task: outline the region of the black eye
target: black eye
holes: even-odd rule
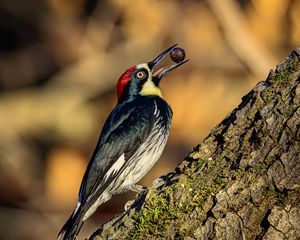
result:
[[[147,76],[146,75],[145,71],[140,71],[136,73],[136,77],[139,79],[143,79]]]

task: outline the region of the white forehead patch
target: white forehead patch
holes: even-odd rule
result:
[[[142,68],[143,68],[147,69],[150,74],[151,72],[151,70],[149,68],[147,63],[143,63],[136,65],[137,69]]]

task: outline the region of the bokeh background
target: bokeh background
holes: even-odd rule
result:
[[[76,204],[76,199],[81,179],[98,137],[105,118],[116,103],[115,86],[117,79],[127,67],[150,60],[167,47],[175,43],[184,48],[190,61],[182,67],[171,73],[162,82],[164,97],[173,106],[174,116],[170,138],[163,156],[155,167],[142,181],[145,186],[150,185],[154,179],[173,170],[195,144],[200,142],[218,122],[240,102],[242,97],[258,82],[265,79],[269,70],[282,60],[289,52],[300,44],[300,0],[211,0],[207,1],[185,0],[110,0],[29,0],[22,2],[15,0],[0,0],[0,239],[44,240],[53,239]],[[114,197],[109,203],[102,206],[83,228],[80,239],[92,232],[101,224],[122,210],[126,202],[134,197],[132,192]],[[168,58],[163,64],[171,64]]]

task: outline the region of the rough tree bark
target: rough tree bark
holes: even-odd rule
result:
[[[300,239],[300,107],[300,48],[290,54],[276,69],[271,71],[266,81],[258,83],[251,92],[244,96],[240,105],[235,109],[217,126],[213,129],[208,137],[190,153],[174,172],[162,177],[161,186],[150,188],[148,192],[139,196],[134,205],[129,211],[122,213],[104,225],[91,236],[89,240],[108,239],[259,239]]]

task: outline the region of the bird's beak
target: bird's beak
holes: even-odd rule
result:
[[[158,84],[160,80],[166,73],[167,73],[175,69],[188,61],[188,60],[183,61],[179,63],[167,67],[163,67],[159,69],[154,72],[154,69],[164,57],[174,49],[177,45],[177,44],[174,45],[168,48],[158,55],[155,59],[150,62],[148,62],[148,66],[149,68],[152,72],[152,77],[153,81],[157,81]]]

